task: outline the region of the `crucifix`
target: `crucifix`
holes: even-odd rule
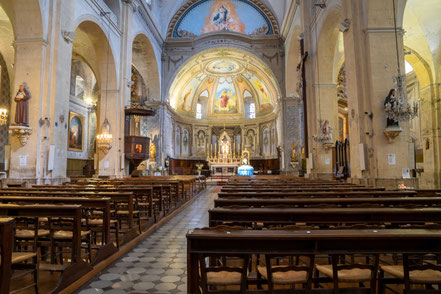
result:
[[[304,148],[307,159],[309,155],[308,133],[307,114],[307,99],[306,89],[307,85],[306,80],[306,72],[304,64],[308,56],[308,52],[305,52],[304,43],[303,37],[300,41],[300,50],[301,58],[300,62],[297,67],[297,73],[299,78],[298,81],[298,91],[299,97],[303,100],[304,116],[303,114],[304,122],[304,139],[305,137]]]

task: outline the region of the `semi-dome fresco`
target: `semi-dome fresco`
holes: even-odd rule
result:
[[[198,102],[206,106],[206,117],[231,116],[244,117],[245,113],[244,99],[255,103],[256,115],[262,115],[272,111],[279,96],[278,85],[271,71],[263,61],[249,53],[238,49],[224,48],[204,51],[189,59],[181,68],[171,86],[169,91],[170,103],[174,110],[186,116],[194,117]]]
[[[193,0],[177,13],[172,21],[169,36],[174,38],[193,37],[209,33],[224,31],[234,32],[249,35],[270,35],[278,33],[277,23],[269,10],[260,3],[254,0],[201,0],[197,1]]]

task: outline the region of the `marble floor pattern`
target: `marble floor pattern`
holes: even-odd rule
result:
[[[187,230],[198,227],[208,226],[208,209],[213,207],[218,188],[209,186],[206,190],[199,195],[197,199],[181,212],[158,229],[141,243],[119,259],[104,271],[90,281],[75,293],[86,294],[106,293],[111,294],[123,294],[131,292],[154,293],[186,293],[187,287],[186,239],[185,235]]]

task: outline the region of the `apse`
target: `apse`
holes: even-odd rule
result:
[[[195,55],[182,65],[177,73],[169,91],[169,101],[172,108],[179,114],[185,117],[198,118],[210,120],[222,118],[229,118],[242,119],[249,118],[250,107],[257,118],[273,112],[276,103],[280,96],[279,86],[270,68],[261,60],[254,55],[242,50],[231,48],[217,48],[204,51]],[[205,115],[198,115],[198,103],[200,112]]]

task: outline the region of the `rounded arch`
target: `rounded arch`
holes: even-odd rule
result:
[[[132,64],[138,71],[141,75],[146,85],[149,98],[147,99],[160,100],[160,78],[159,69],[155,53],[152,44],[147,36],[143,33],[139,33],[133,38],[132,45]]]
[[[426,60],[415,51],[410,48],[405,46],[405,50],[409,52],[411,54],[406,54],[405,56],[405,60],[411,65],[414,70],[421,88],[423,88],[432,84],[433,84],[433,77],[431,73],[432,73],[430,66]]]
[[[262,115],[271,114],[281,93],[280,86],[271,68],[262,59],[247,51],[229,47],[207,49],[196,54],[183,63],[174,73],[170,81],[168,92],[169,103],[176,111],[185,116],[194,118],[194,113],[198,99],[203,94],[209,98],[207,117],[212,120],[227,116],[231,119],[244,119],[244,107],[243,100],[249,95],[256,100],[256,112]],[[222,104],[220,101],[222,96],[228,97]]]
[[[300,26],[295,26],[292,33],[290,37],[289,43],[286,51],[285,74],[286,79],[290,79],[285,82],[286,86],[286,94],[288,97],[295,96],[296,90],[296,86],[298,82],[297,66],[300,60],[300,42],[298,36],[301,34],[302,30]]]
[[[341,4],[335,1],[329,6],[327,6],[326,17],[315,30],[317,29],[318,45],[316,50],[317,58],[316,70],[317,80],[318,83],[331,84],[336,82],[336,73],[339,63],[341,63],[341,58],[335,58],[341,53],[338,47],[339,45],[339,34],[341,33],[338,28],[338,24],[342,21],[341,9]]]
[[[171,19],[168,25],[167,33],[166,37],[171,38],[194,37],[199,34],[199,32],[186,30],[180,31],[180,25],[182,21],[192,9],[196,8],[205,2],[210,0],[190,0],[180,7],[175,13]],[[264,30],[266,34],[273,34],[278,35],[280,32],[278,23],[276,18],[271,10],[259,0],[237,0],[250,6],[251,8],[256,10],[257,14],[261,15],[266,24],[266,30]],[[257,34],[263,33],[259,30],[264,28],[258,28]],[[253,31],[252,34],[256,34]]]
[[[107,35],[99,23],[90,20],[86,20],[79,23],[75,30],[76,37],[73,42],[73,56],[77,55],[89,65],[94,73],[101,89],[115,89],[117,86],[117,76],[115,59],[111,45]]]
[[[13,28],[14,34],[15,39],[40,39],[44,38],[43,33],[42,11],[38,0],[1,0],[0,5],[4,10],[8,16]],[[23,17],[25,17],[26,21],[23,21]]]

